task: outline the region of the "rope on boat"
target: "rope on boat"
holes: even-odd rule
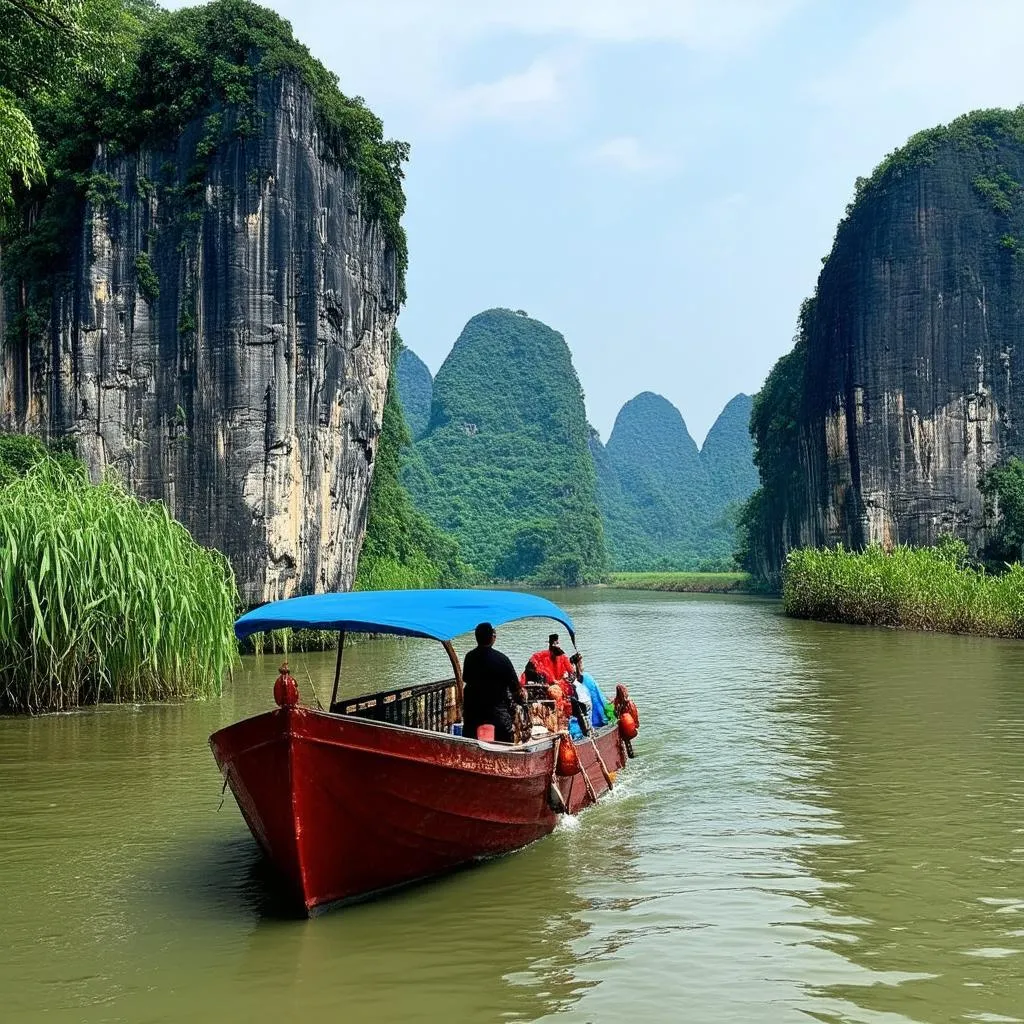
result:
[[[553,749],[554,755],[552,765],[552,771],[549,784],[548,801],[552,811],[556,813],[568,813],[568,807],[557,783],[558,754],[561,741],[561,734],[555,736]]]
[[[590,737],[593,748],[599,764],[610,791],[614,788],[614,780],[605,763],[597,745],[593,732],[591,732]]]
[[[317,708],[321,711],[325,710],[318,695],[315,685],[308,670],[308,668],[304,663],[303,668],[307,676],[310,688],[316,702]]]

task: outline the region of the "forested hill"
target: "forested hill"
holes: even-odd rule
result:
[[[758,474],[753,459],[753,444],[749,428],[753,400],[751,396],[740,393],[728,402],[709,431],[700,452],[701,463],[708,479],[709,492],[718,503],[725,504],[746,500],[759,484]]]
[[[413,438],[417,438],[423,434],[429,423],[432,399],[433,381],[429,368],[414,352],[407,348],[402,348],[398,359],[397,370],[397,381],[398,393],[406,421]]]
[[[593,433],[590,446],[599,478],[599,497],[612,566],[617,569],[724,567],[731,559],[734,544],[733,505],[749,497],[757,482],[748,427],[751,398],[740,394],[729,402],[709,432],[703,449],[699,452],[678,409],[662,396],[646,392],[627,402],[619,413],[606,449]]]
[[[594,463],[588,450],[588,430],[582,391],[564,338],[543,323],[507,309],[491,309],[469,320],[434,380],[430,421],[403,468],[403,479],[418,507],[436,524],[457,538],[466,561],[489,577],[545,583],[576,584],[600,580],[608,569],[601,518],[597,503]]]

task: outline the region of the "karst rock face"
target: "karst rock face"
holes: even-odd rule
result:
[[[223,550],[234,566],[242,599],[249,604],[300,593],[349,587],[364,531],[373,460],[386,394],[398,297],[396,259],[379,222],[365,215],[355,171],[330,158],[320,138],[312,95],[295,74],[285,73],[256,83],[257,131],[244,137],[234,130],[232,109],[222,111],[223,126],[196,182],[195,153],[210,120],[199,118],[166,149],[119,156],[100,147],[93,169],[116,181],[112,200],[87,204],[72,272],[55,298],[50,328],[31,342],[6,344],[0,366],[0,426],[50,436],[71,435],[95,478],[113,469],[140,498],[160,498],[201,543]]]
[[[791,498],[783,548],[803,544],[932,543],[945,532],[960,535],[977,550],[984,540],[980,476],[1003,457],[1024,454],[1024,206],[1024,133],[1005,129],[1007,114],[991,123],[977,115],[916,139],[870,182],[839,229],[833,251],[823,267],[808,328],[798,452],[805,489]]]

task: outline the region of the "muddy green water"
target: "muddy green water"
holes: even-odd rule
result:
[[[21,1022],[306,1021],[510,1021],[875,1022],[1018,1021],[1024,1014],[1024,644],[829,626],[785,620],[774,603],[733,598],[584,590],[562,598],[576,618],[589,669],[610,690],[616,680],[630,681],[643,716],[638,752],[614,798],[521,853],[380,900],[303,922],[285,918],[265,868],[230,796],[220,809],[220,781],[206,743],[211,730],[268,706],[277,659],[249,659],[219,701],[192,706],[119,708],[32,720],[0,719],[0,1020]],[[345,655],[353,689],[444,673],[446,657],[429,643],[385,642],[357,646]],[[499,645],[519,661],[547,635],[544,624],[499,630]],[[328,692],[332,655],[297,658],[299,684]]]

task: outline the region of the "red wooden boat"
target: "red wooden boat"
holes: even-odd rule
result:
[[[574,814],[606,794],[631,751],[629,723],[612,723],[573,743],[566,733],[543,732],[527,742],[512,744],[464,738],[451,730],[461,720],[462,672],[451,640],[486,620],[496,625],[528,617],[547,617],[563,623],[576,643],[572,619],[553,603],[532,595],[497,591],[415,591],[318,595],[271,603],[242,616],[234,627],[239,638],[284,626],[337,629],[341,635],[330,711],[298,706],[294,683],[283,673],[275,684],[276,709],[226,727],[210,736],[213,754],[254,836],[307,913],[336,902],[363,898],[479,860],[519,849],[553,831],[560,813]],[[346,632],[373,632],[432,638],[443,642],[453,666],[453,677],[439,682],[388,690],[339,701],[337,694]]]

